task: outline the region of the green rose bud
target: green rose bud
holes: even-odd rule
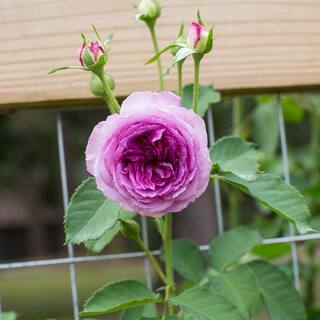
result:
[[[140,238],[140,225],[134,220],[125,220],[119,219],[120,223],[121,223],[120,230],[124,237],[128,239],[136,240]]]
[[[92,93],[96,96],[100,97],[104,97],[106,94],[105,89],[101,81],[97,75],[93,73],[92,72],[92,76],[90,84],[90,88]],[[104,72],[104,77],[106,82],[109,86],[111,90],[113,90],[115,86],[115,84],[113,78],[108,75],[105,73]]]
[[[136,18],[143,21],[147,21],[147,22],[155,20],[160,16],[161,12],[161,8],[159,2],[156,0],[141,0],[137,8],[139,13],[137,14]]]

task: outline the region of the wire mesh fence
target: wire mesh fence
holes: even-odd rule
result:
[[[0,263],[0,270],[6,270],[24,268],[31,268],[43,266],[62,265],[69,265],[70,283],[72,298],[73,316],[74,320],[79,320],[79,307],[76,268],[76,263],[92,262],[121,259],[145,258],[145,268],[146,282],[149,288],[152,288],[152,276],[150,264],[144,252],[128,252],[102,255],[88,256],[74,256],[73,246],[68,244],[67,248],[68,254],[68,258],[48,259],[7,263]],[[291,243],[291,255],[293,280],[297,290],[300,290],[300,286],[299,263],[297,251],[297,242],[311,240],[320,239],[320,233],[305,235],[295,235],[294,229],[290,224],[289,229],[289,236],[285,236],[267,239],[263,239],[263,244],[268,244]],[[65,155],[63,125],[61,113],[57,111],[56,125],[59,162],[63,204],[65,211],[68,205],[69,197]],[[280,141],[284,180],[290,184],[290,178],[286,132],[281,102],[281,96],[278,94],[278,100],[277,113]],[[214,179],[213,186],[213,194],[215,205],[215,211],[218,234],[224,233],[224,225],[222,207],[222,202],[219,181]],[[209,145],[213,145],[215,141],[215,135],[213,113],[209,108],[207,121],[208,127]],[[146,217],[141,217],[143,239],[149,248],[149,238]],[[205,251],[209,250],[209,245],[201,245],[200,250]],[[160,255],[160,250],[155,250],[151,252],[155,255]],[[4,311],[1,304],[1,295],[0,298],[0,320],[1,320],[1,311]]]

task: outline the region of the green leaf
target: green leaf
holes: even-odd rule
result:
[[[174,58],[173,62],[169,68],[166,72],[165,75],[169,74],[173,68],[178,62],[183,60],[187,58],[189,56],[197,52],[193,49],[186,47],[181,47],[183,48],[179,49]]]
[[[1,319],[4,320],[15,320],[17,319],[17,315],[16,313],[11,311],[12,312],[2,312],[1,315]]]
[[[289,254],[291,250],[291,248],[290,244],[286,243],[281,243],[277,244],[264,244],[253,248],[252,253],[264,259],[276,259],[285,255]]]
[[[114,227],[117,222],[119,214],[121,209],[119,204],[108,199],[96,188],[95,178],[88,178],[77,188],[70,201],[69,207],[68,207],[65,219],[65,224],[66,242],[69,243],[79,244],[84,241],[98,239],[108,230]]]
[[[148,319],[157,319],[158,314],[157,312],[156,305],[151,303],[145,305],[133,308],[128,309],[123,311],[121,315],[120,320],[136,320],[145,318]]]
[[[114,312],[129,308],[140,306],[148,303],[157,302],[161,301],[158,294],[154,293],[148,289],[145,285],[135,280],[124,280],[122,281],[110,283],[95,292],[84,305],[84,310],[80,314],[83,316],[92,316],[105,314]]]
[[[252,248],[260,244],[262,240],[262,238],[258,232],[243,226],[240,226],[236,228],[228,231],[214,239],[210,245],[209,252],[209,257],[212,265],[217,271],[222,271],[232,264],[236,263],[242,256],[252,250]]]
[[[105,232],[99,239],[94,240],[90,240],[84,241],[84,245],[86,249],[93,253],[100,253],[117,235],[120,231],[120,222],[117,222],[114,227],[113,227]],[[120,211],[119,218],[124,220],[131,219],[135,216],[135,213],[131,212],[127,212],[122,209]]]
[[[84,241],[84,245],[88,251],[89,251],[96,254],[96,253],[100,253],[108,244],[112,242],[112,241],[118,234],[120,230],[119,224],[117,223],[114,227],[109,230],[100,238],[96,240],[90,240]]]
[[[307,207],[301,194],[292,186],[286,183],[282,180],[269,174],[258,174],[256,181],[246,181],[232,174],[227,174],[222,177],[223,180],[232,184],[255,198],[259,202],[268,207],[273,211],[291,223],[293,223],[301,234],[312,233],[314,231],[309,224],[311,216],[308,207]]]
[[[269,313],[270,319],[293,320],[302,320],[306,319],[306,315],[303,304],[299,295],[292,283],[288,278],[284,271],[277,267],[265,261],[255,261],[248,264],[252,271],[254,272],[259,290],[267,307]]]
[[[298,102],[298,101],[291,97],[286,96],[282,96],[281,99],[281,103],[286,123],[298,123],[302,121],[304,115],[304,111],[303,109]]]
[[[276,101],[277,100],[273,99],[267,103],[263,103],[259,105],[255,110],[253,116],[253,136],[255,140],[261,149],[267,154],[272,156],[275,152],[277,148],[279,139],[278,121],[277,114],[277,106]]]
[[[65,66],[57,68],[56,68],[49,71],[48,74],[52,74],[58,71],[65,70],[69,69],[78,70],[78,69],[87,71],[87,69],[83,67],[79,66]]]
[[[153,56],[148,60],[145,63],[145,65],[150,64],[154,62],[159,59],[162,54],[167,51],[180,45],[176,44],[178,43],[173,43],[171,44],[170,44],[159,51]]]
[[[241,178],[245,180],[251,180],[255,179],[258,166],[257,160],[258,158],[257,154],[252,144],[245,141],[239,137],[235,136],[228,136],[218,140],[210,149],[210,155],[213,165],[217,165],[221,171],[226,172],[230,172]]]
[[[192,288],[185,291],[178,296],[169,298],[169,303],[180,306],[179,307],[183,310],[185,314],[193,319],[202,320],[243,320],[245,319],[237,309],[229,300],[213,292],[208,289],[202,288]]]
[[[200,282],[205,275],[207,267],[206,266],[206,262],[204,257],[198,246],[190,240],[181,239],[173,240],[172,246],[173,254],[173,266],[176,271],[185,279],[196,283]],[[164,261],[163,253],[162,253],[161,257]],[[192,257],[192,259],[189,258]]]
[[[198,114],[202,117],[204,116],[208,108],[214,104],[215,104],[221,101],[221,97],[220,93],[214,90],[212,86],[213,85],[204,86],[200,85],[199,87],[198,110]],[[189,84],[185,86],[184,85],[183,91],[181,105],[189,109],[192,109],[193,101],[193,84]]]
[[[240,311],[246,319],[250,319],[250,314],[251,316],[254,307],[259,298],[259,293],[254,275],[250,269],[246,265],[242,265],[229,272],[215,272],[210,278],[210,289],[214,292],[221,295],[230,301],[233,305],[237,306]]]

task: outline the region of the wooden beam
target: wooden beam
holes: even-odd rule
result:
[[[143,23],[134,23],[133,1],[117,0],[76,0],[11,0],[0,2],[0,24],[2,38],[0,48],[0,108],[32,106],[56,106],[71,103],[76,106],[82,102],[96,101],[88,90],[89,73],[79,71],[66,71],[59,74],[48,76],[47,71],[52,68],[64,65],[77,64],[76,53],[81,41],[80,32],[84,32],[90,37],[91,23],[94,23],[103,35],[114,32],[114,37],[107,70],[116,80],[116,95],[123,96],[137,90],[157,90],[156,65],[143,66],[144,61],[152,55],[152,47],[147,29]],[[214,52],[206,57],[202,65],[202,83],[213,83],[215,88],[223,92],[253,92],[271,90],[289,90],[319,88],[320,78],[320,0],[162,0],[163,10],[157,30],[161,47],[173,40],[183,19],[187,24],[195,17],[196,9],[200,7],[205,23],[215,26],[216,39]],[[166,78],[166,88],[172,90],[176,89],[176,79],[174,73]],[[191,61],[185,67],[186,81],[192,81],[192,66]],[[172,57],[168,54],[163,61],[164,66],[168,66]]]

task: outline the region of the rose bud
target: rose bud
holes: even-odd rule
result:
[[[89,46],[85,43],[83,43],[78,52],[78,59],[80,63],[82,66],[91,70],[92,69],[97,65],[97,63],[101,61],[101,64],[105,65],[105,57],[104,50],[100,44],[96,41],[95,42],[91,42]],[[100,60],[104,59],[104,61]]]
[[[191,26],[190,26],[187,38],[187,45],[191,48],[202,54],[207,53],[212,50],[212,29],[209,31],[206,30],[205,27],[198,23],[194,22],[192,22]]]
[[[90,88],[92,93],[96,96],[100,97],[104,97],[106,94],[105,89],[101,81],[98,76],[94,73],[92,73],[92,76],[90,84]],[[104,74],[104,78],[106,82],[109,86],[111,90],[113,90],[115,86],[115,83],[112,77],[105,73]]]
[[[137,8],[139,13],[137,14],[136,19],[139,20],[137,19],[144,21],[151,21],[155,20],[160,16],[161,12],[161,8],[159,2],[156,0],[141,0]]]
[[[113,114],[103,121],[97,124],[90,136],[86,149],[86,161],[87,171],[95,177],[98,189],[102,191],[105,196],[119,203],[126,211],[134,211],[146,216],[161,216],[169,212],[178,212],[185,208],[205,191],[207,187],[212,164],[208,153],[206,128],[203,119],[190,110],[180,106],[181,98],[170,92],[135,92],[123,101],[119,114]]]
[[[123,235],[126,239],[137,240],[140,236],[140,225],[134,220],[126,220],[120,219],[120,230]]]

